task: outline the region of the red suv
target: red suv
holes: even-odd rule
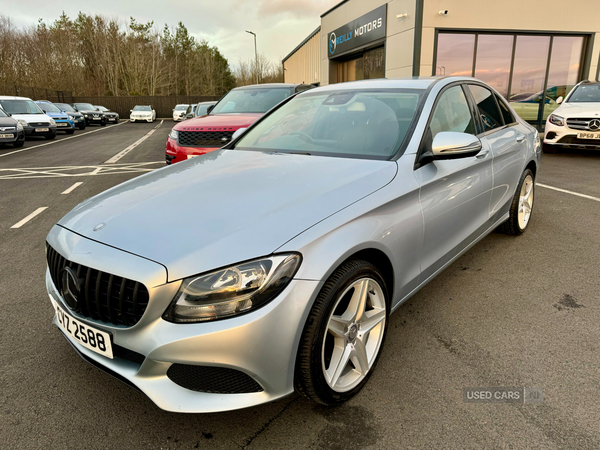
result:
[[[213,151],[230,142],[235,131],[240,128],[247,128],[274,106],[295,93],[308,89],[312,87],[308,85],[274,83],[247,86],[236,88],[230,91],[209,111],[207,115],[186,120],[174,126],[167,139],[166,146],[166,163],[171,164]]]

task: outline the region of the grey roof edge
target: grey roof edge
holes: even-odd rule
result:
[[[342,5],[348,2],[350,0],[343,0],[338,3],[325,12],[320,16],[322,18]]]
[[[282,63],[283,64],[288,59],[296,52],[306,43],[313,37],[318,33],[320,32],[321,28],[320,24],[315,30],[311,33],[298,45],[285,57],[283,58]]]

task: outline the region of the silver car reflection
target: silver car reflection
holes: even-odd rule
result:
[[[47,289],[56,313],[54,322],[83,359],[147,394],[161,409],[183,412],[210,412],[237,409],[275,400],[296,391],[324,405],[341,403],[359,392],[374,370],[385,339],[390,313],[471,247],[495,229],[518,236],[530,225],[535,189],[534,182],[540,160],[539,133],[518,117],[498,92],[473,78],[441,78],[361,81],[326,86],[303,92],[282,102],[223,149],[133,179],[81,203],[55,225],[47,236]]]

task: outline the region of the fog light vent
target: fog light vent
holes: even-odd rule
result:
[[[174,364],[167,370],[167,376],[176,384],[187,389],[199,392],[227,394],[246,393],[262,392],[263,388],[250,376],[242,372],[233,369],[220,367],[190,365],[178,364]]]

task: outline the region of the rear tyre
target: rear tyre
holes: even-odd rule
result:
[[[510,210],[510,215],[508,220],[498,227],[498,231],[511,235],[519,235],[525,232],[529,224],[533,210],[535,189],[535,182],[533,173],[530,169],[526,169],[522,175],[516,190]]]
[[[542,152],[548,154],[556,154],[558,150],[555,146],[550,145],[542,143]]]
[[[379,270],[372,264],[363,260],[350,260],[339,267],[327,281],[321,290],[314,304],[304,327],[296,359],[295,372],[295,388],[303,395],[323,405],[335,405],[348,400],[358,393],[366,383],[373,372],[379,357],[386,335],[390,303],[385,282]]]

